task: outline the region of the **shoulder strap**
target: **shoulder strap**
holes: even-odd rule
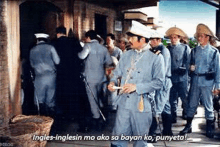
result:
[[[193,48],[191,54],[190,65],[195,65],[195,58],[196,48],[197,47]]]
[[[185,46],[184,55],[183,53],[183,58],[182,67],[185,67],[186,66],[187,58],[187,46]]]
[[[214,60],[216,56],[217,52],[217,50],[215,50],[215,52],[213,54],[212,61],[211,59],[211,64],[209,65],[211,65],[209,70],[211,71],[212,69],[211,70],[212,66],[214,69]]]
[[[155,48],[150,48],[149,50],[155,54],[157,55],[161,54],[161,51]]]

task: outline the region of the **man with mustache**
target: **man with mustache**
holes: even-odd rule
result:
[[[109,85],[108,84],[108,89],[113,92],[116,89],[121,88],[117,100],[118,109],[115,124],[112,135],[115,136],[122,136],[120,135],[129,136],[133,135],[136,136],[143,136],[148,135],[149,130],[152,120],[152,114],[151,101],[154,97],[155,90],[162,88],[165,77],[164,66],[164,61],[160,51],[154,52],[146,41],[147,41],[149,37],[149,33],[145,26],[135,22],[127,33],[129,37],[129,41],[133,49],[128,51],[123,54],[119,62],[114,71],[114,75]],[[111,147],[128,147],[128,141],[122,140],[112,141]],[[143,147],[147,146],[147,140],[142,139],[134,142],[134,147]],[[118,85],[118,78],[121,78],[121,87],[114,87]]]

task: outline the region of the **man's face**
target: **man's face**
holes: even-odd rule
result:
[[[109,45],[114,45],[114,39],[113,41],[109,35],[106,39],[106,43],[109,47]]]
[[[172,45],[176,45],[180,40],[181,39],[177,36],[179,35],[172,34],[170,37],[171,43]]]
[[[209,40],[209,36],[206,35],[202,33],[203,34],[198,34],[197,37],[198,42],[203,46],[207,45]]]
[[[120,41],[119,45],[120,49],[124,50],[126,46],[124,41]]]
[[[86,37],[85,40],[86,43],[91,42],[91,41],[90,37]]]
[[[150,43],[152,47],[156,47],[159,46],[160,42],[161,44],[161,39],[155,38],[151,39],[150,38]]]
[[[143,45],[143,43],[144,45],[143,40],[138,41],[138,37],[136,36],[131,36],[133,37],[129,37],[129,43],[131,44],[131,48],[138,49],[140,49]],[[143,39],[142,37],[141,39]]]

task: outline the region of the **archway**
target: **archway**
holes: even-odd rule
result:
[[[49,2],[45,1],[25,1],[27,2],[23,2],[20,6],[20,39],[21,57],[24,58],[28,58],[29,54],[28,51],[33,44],[34,36],[35,33],[43,32],[48,34],[50,35],[50,39],[54,39],[55,37],[55,28],[60,25],[62,20],[61,21],[60,15],[62,12],[62,10],[53,4]]]

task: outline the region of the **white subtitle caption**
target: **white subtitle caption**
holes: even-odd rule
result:
[[[78,141],[82,140],[87,141],[91,141],[95,140],[100,141],[108,141],[106,140],[113,141],[121,140],[132,141],[144,140],[149,141],[180,141],[187,140],[187,135],[181,136],[183,135],[171,136],[157,136],[155,137],[146,135],[142,136],[128,136],[121,134],[123,135],[117,136],[106,136],[103,134],[100,136],[81,136],[77,134],[75,136],[67,134],[68,135],[58,135],[58,134],[55,136],[47,136],[46,134],[42,136],[34,135],[33,138],[34,141],[49,141],[55,140],[64,142],[67,141]]]

